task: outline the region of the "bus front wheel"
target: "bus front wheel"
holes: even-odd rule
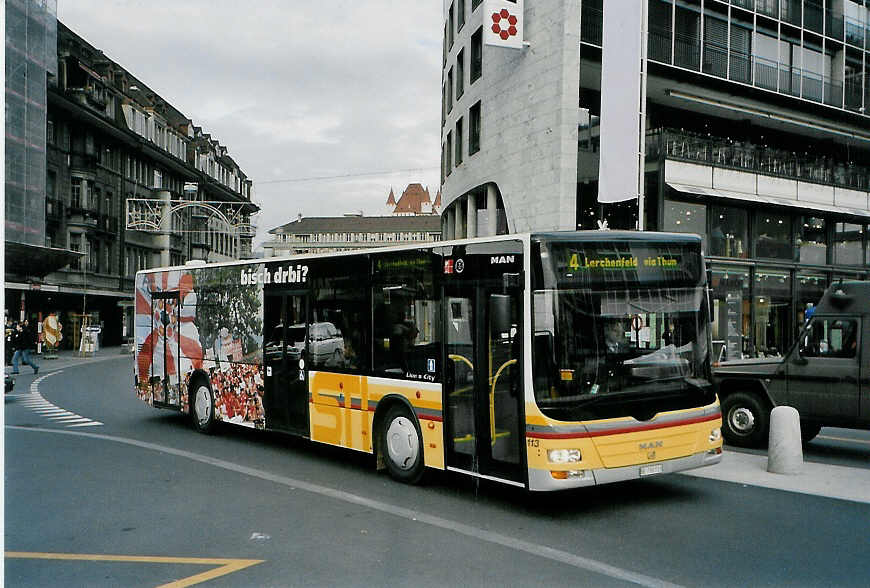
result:
[[[198,378],[191,388],[192,395],[191,410],[192,420],[195,427],[199,432],[206,434],[213,432],[215,425],[215,405],[213,392],[204,378]]]
[[[380,437],[381,441],[381,452],[391,477],[403,483],[414,484],[420,481],[424,472],[423,446],[421,433],[414,418],[404,406],[396,405],[389,409],[383,421],[383,425]]]

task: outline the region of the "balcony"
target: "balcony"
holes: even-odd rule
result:
[[[647,134],[647,159],[653,160],[661,157],[731,169],[861,191],[870,191],[870,166],[860,165],[853,162],[838,161],[828,157],[747,143],[719,137],[704,136],[668,129],[658,129]]]
[[[79,226],[91,228],[97,228],[99,225],[99,215],[98,211],[78,206],[68,206],[66,209],[67,224],[71,226]]]

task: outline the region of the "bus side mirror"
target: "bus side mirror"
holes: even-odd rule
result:
[[[489,300],[490,322],[490,333],[493,335],[499,335],[510,330],[511,326],[511,296],[500,294],[491,294]]]

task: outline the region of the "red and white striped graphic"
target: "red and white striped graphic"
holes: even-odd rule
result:
[[[135,308],[136,312],[137,361],[138,375],[143,376],[155,375],[163,377],[164,373],[175,380],[178,375],[202,367],[203,350],[199,338],[198,328],[195,324],[196,297],[192,274],[185,272],[173,271],[156,274],[147,274],[137,283]],[[178,292],[178,298],[152,298],[152,292]],[[163,315],[164,311],[168,320],[164,326]]]

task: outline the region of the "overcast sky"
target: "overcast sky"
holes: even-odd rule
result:
[[[58,19],[144,83],[229,149],[229,153],[254,183],[255,199],[259,205],[257,245],[265,238],[266,231],[294,219],[299,212],[306,216],[332,216],[362,210],[368,215],[381,214],[391,185],[399,195],[408,183],[419,182],[429,187],[433,198],[438,189],[440,153],[441,2],[437,0],[304,1],[300,0],[58,0]],[[353,175],[338,179],[299,181],[304,178]]]

